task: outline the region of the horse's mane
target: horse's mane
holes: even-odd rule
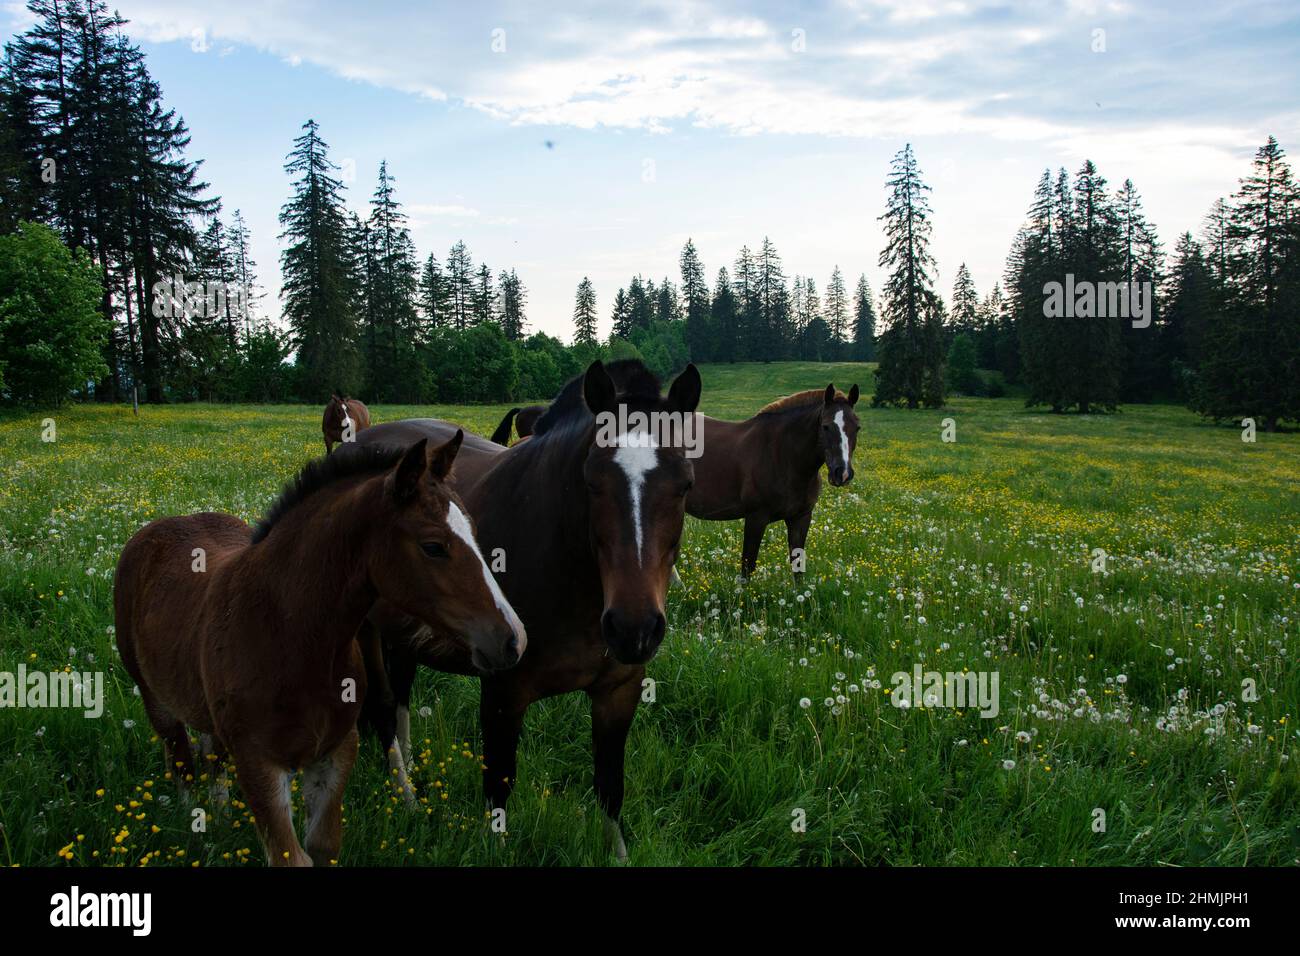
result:
[[[652,403],[661,400],[661,382],[639,359],[622,359],[603,363],[605,370],[613,382],[619,399]],[[533,436],[540,436],[580,413],[589,414],[583,394],[584,372],[574,377],[566,384],[546,411],[536,422],[533,429]]]
[[[268,509],[255,528],[251,540],[254,545],[265,539],[276,523],[295,507],[320,489],[345,478],[378,472],[393,467],[407,451],[406,447],[390,445],[354,445],[308,462],[293,479],[286,483],[280,496]]]
[[[758,415],[773,413],[795,408],[806,406],[824,401],[825,389],[812,389],[791,394],[774,400],[759,410]],[[837,389],[834,396],[836,401],[848,401],[847,395],[841,391]]]

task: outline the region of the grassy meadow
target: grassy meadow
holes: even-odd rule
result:
[[[808,574],[797,584],[786,569],[784,527],[770,527],[755,578],[738,583],[741,524],[688,521],[666,643],[650,666],[656,701],[641,706],[628,743],[626,820],[631,864],[1294,865],[1300,858],[1300,639],[1300,434],[1264,434],[1246,444],[1237,428],[1208,426],[1180,407],[1130,407],[1115,415],[1056,416],[1024,408],[1018,399],[956,399],[940,411],[860,410],[862,427],[851,486],[824,490],[808,540]],[[319,407],[186,406],[151,408],[75,406],[0,420],[0,669],[104,671],[106,712],[99,720],[57,709],[0,710],[0,865],[263,865],[262,851],[236,788],[231,810],[195,834],[113,643],[111,575],[123,542],[150,518],[213,509],[256,519],[297,466],[322,451]],[[481,798],[476,682],[422,671],[412,712],[420,806],[411,811],[394,795],[376,741],[366,741],[346,796],[342,865],[608,864],[590,780],[589,719],[583,694],[537,704],[528,713],[506,840],[488,832]],[[744,418],[774,396],[809,387],[871,385],[867,365],[704,366],[703,412]],[[892,673],[924,670],[998,672],[1000,713],[892,704]],[[375,421],[432,414],[489,434],[506,407],[375,407]],[[57,441],[41,442],[44,418],[54,418]],[[954,419],[956,442],[940,440],[944,418]]]

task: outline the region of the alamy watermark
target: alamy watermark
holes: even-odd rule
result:
[[[1076,281],[1073,273],[1066,273],[1064,283],[1053,280],[1043,284],[1043,315],[1049,318],[1131,318],[1133,328],[1147,328],[1152,322],[1153,287],[1151,281],[1135,282],[1095,282],[1087,280]]]
[[[62,708],[81,709],[86,718],[99,718],[103,713],[104,705],[103,686],[104,676],[102,672],[87,672],[57,671],[48,673],[39,671],[28,672],[25,664],[19,664],[17,672],[0,671],[0,708]]]
[[[619,405],[617,414],[611,411],[600,412],[596,417],[597,430],[595,442],[598,447],[641,447],[682,448],[688,460],[702,456],[702,431],[699,426],[698,416],[694,413],[658,411],[650,412],[633,411],[629,413],[626,405]]]
[[[187,281],[183,275],[177,274],[154,283],[152,290],[153,296],[152,309],[153,315],[158,318],[187,318],[244,317],[247,297],[244,287],[238,283]]]
[[[912,673],[896,672],[891,677],[891,701],[896,708],[909,708],[917,705],[932,708],[959,709],[975,708],[983,718],[995,718],[1000,711],[999,691],[1000,673],[981,671],[951,672],[924,671],[919,663],[914,665]]]

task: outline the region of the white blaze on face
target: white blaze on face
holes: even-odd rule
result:
[[[643,561],[642,493],[647,474],[658,465],[656,446],[648,435],[640,434],[629,441],[626,435],[620,437],[620,446],[614,455],[614,461],[621,467],[628,482],[633,525],[637,548],[638,565]]]
[[[345,430],[353,424],[348,411],[347,402],[341,402],[342,414],[341,429]]]
[[[841,442],[843,465],[847,472],[849,465],[849,445],[845,429],[844,420],[845,411],[841,410],[835,413],[834,420],[839,430]]]
[[[453,533],[467,544],[479,561],[484,579],[497,607],[510,625],[519,642],[519,652],[522,656],[526,644],[526,634],[524,626],[501,590],[484,559],[475,539],[468,519],[453,501],[449,506],[447,522]]]

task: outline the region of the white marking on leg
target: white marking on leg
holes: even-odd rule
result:
[[[625,433],[620,438],[620,446],[614,455],[614,460],[622,469],[628,481],[633,526],[637,548],[638,565],[643,563],[642,493],[647,474],[658,465],[657,450],[650,435],[645,435],[635,441],[628,441]]]
[[[324,812],[341,783],[341,775],[332,755],[308,767],[303,773],[303,794],[307,820],[305,838],[305,845],[310,846],[314,845],[315,833],[321,823]]]
[[[617,859],[621,861],[627,861],[628,853],[619,822],[612,819],[607,814],[603,814],[603,829],[607,843]]]
[[[841,441],[842,459],[843,468],[847,471],[849,465],[849,446],[844,424],[844,411],[840,410],[835,413],[834,420],[838,427]]]
[[[527,641],[526,632],[523,624],[501,590],[482,555],[467,518],[458,506],[453,501],[449,506],[447,521],[449,526],[456,535],[468,545],[479,561],[483,577],[497,607],[515,634],[519,646],[518,650],[521,657],[526,647]]]
[[[408,776],[402,749],[398,740],[394,737],[387,754],[390,776],[395,773],[398,787],[402,792],[403,798],[407,805],[413,805],[415,801],[414,789]]]

